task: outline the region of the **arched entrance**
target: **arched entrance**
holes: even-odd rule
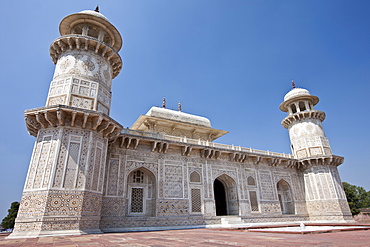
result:
[[[277,187],[278,197],[281,209],[282,214],[293,214],[295,213],[294,204],[290,187],[289,183],[287,182],[283,179],[282,179],[277,183]]]
[[[144,168],[140,168],[131,172],[128,176],[127,191],[128,211],[128,215],[147,216],[155,216],[155,204],[156,194],[155,177],[152,172]]]
[[[214,182],[214,194],[216,210],[216,215],[219,216],[223,215],[227,215],[227,210],[226,195],[225,188],[222,182],[217,179]]]
[[[239,205],[237,193],[236,184],[234,180],[230,177],[224,174],[215,179],[213,186],[214,191],[215,207],[217,216],[226,215],[239,215]]]

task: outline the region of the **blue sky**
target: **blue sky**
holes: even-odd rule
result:
[[[161,105],[162,98],[166,96],[168,108],[176,109],[178,100],[182,103],[183,111],[209,118],[214,128],[231,131],[216,142],[279,152],[290,153],[288,133],[279,123],[286,115],[278,108],[284,96],[291,88],[291,80],[294,79],[298,87],[305,88],[321,99],[316,108],[328,114],[323,126],[334,153],[345,157],[345,163],[339,167],[342,180],[370,190],[370,118],[369,114],[370,70],[370,1],[312,0],[307,1],[289,0],[231,0],[197,0],[175,1],[171,0],[63,1],[15,1],[2,2],[0,20],[2,31],[0,42],[2,54],[0,58],[1,73],[2,111],[0,151],[0,219],[7,214],[10,203],[20,199],[35,138],[27,134],[23,116],[23,110],[44,106],[55,67],[49,56],[49,46],[59,35],[58,29],[59,23],[66,15],[88,9],[93,9],[99,4],[101,12],[117,27],[125,41],[120,53],[125,66],[113,83],[113,96],[111,116],[126,127],[130,127],[141,114],[145,114],[152,105]]]

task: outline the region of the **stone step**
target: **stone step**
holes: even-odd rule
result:
[[[226,225],[238,224],[242,224],[245,222],[240,218],[242,217],[222,217],[221,220],[221,224]]]

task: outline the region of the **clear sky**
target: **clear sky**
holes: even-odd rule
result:
[[[290,153],[288,131],[279,124],[286,114],[278,108],[284,96],[291,88],[291,79],[300,87],[305,88],[321,99],[315,109],[324,111],[327,115],[324,127],[334,153],[345,157],[345,163],[339,167],[342,180],[370,190],[370,102],[370,1],[348,0],[309,0],[305,1],[295,0],[186,0],[181,1],[167,0],[44,1],[2,1],[0,18],[1,28],[0,48],[1,83],[0,160],[0,221],[6,214],[11,202],[20,200],[35,139],[26,132],[23,110],[44,106],[54,67],[49,55],[49,46],[59,35],[58,28],[60,20],[69,14],[92,8],[99,4],[100,10],[119,30],[125,42],[120,54],[124,62],[124,67],[119,76],[113,80],[111,116],[125,127],[130,127],[141,114],[145,114],[152,105],[161,105],[162,98],[166,96],[168,108],[177,109],[177,102],[181,101],[184,112],[204,116],[210,119],[213,127],[231,132],[215,142],[278,152]]]

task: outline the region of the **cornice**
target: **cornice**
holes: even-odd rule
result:
[[[87,51],[89,50],[103,57],[107,61],[111,64],[113,72],[113,78],[115,78],[120,72],[122,68],[122,62],[121,58],[117,52],[109,45],[93,37],[75,34],[71,34],[69,35],[65,35],[60,37],[53,41],[50,47],[50,55],[55,65],[56,64],[61,54],[68,50],[83,50]]]
[[[284,128],[288,129],[291,124],[295,122],[299,121],[303,119],[317,119],[321,121],[322,122],[324,121],[326,116],[324,112],[316,110],[310,110],[312,111],[307,111],[299,112],[295,113],[284,118],[281,123],[282,124]]]
[[[102,134],[105,137],[112,140],[118,136],[122,130],[122,126],[104,113],[100,112],[62,105],[55,105],[57,106],[44,107],[26,110],[24,114],[27,128],[30,135],[37,136],[39,129],[54,128],[62,126],[74,127],[92,130]]]
[[[170,147],[174,148],[179,150],[179,155],[184,156],[191,156],[198,152],[200,157],[206,159],[219,160],[223,157],[227,157],[230,162],[244,163],[251,162],[258,166],[263,161],[270,166],[279,166],[294,169],[298,169],[298,162],[296,159],[292,158],[275,155],[275,153],[267,154],[258,153],[254,153],[252,148],[250,152],[239,150],[231,150],[226,148],[214,147],[208,145],[204,145],[164,139],[159,135],[154,134],[146,136],[139,134],[142,132],[136,131],[137,134],[121,133],[114,141],[110,143],[111,148],[114,144],[116,148],[129,149],[136,150],[140,144],[145,144],[150,146],[150,152],[157,152],[166,154]]]
[[[325,155],[327,156],[311,157],[307,158],[298,160],[298,164],[300,169],[306,169],[315,166],[334,166],[336,167],[344,163],[344,157],[335,155]]]

